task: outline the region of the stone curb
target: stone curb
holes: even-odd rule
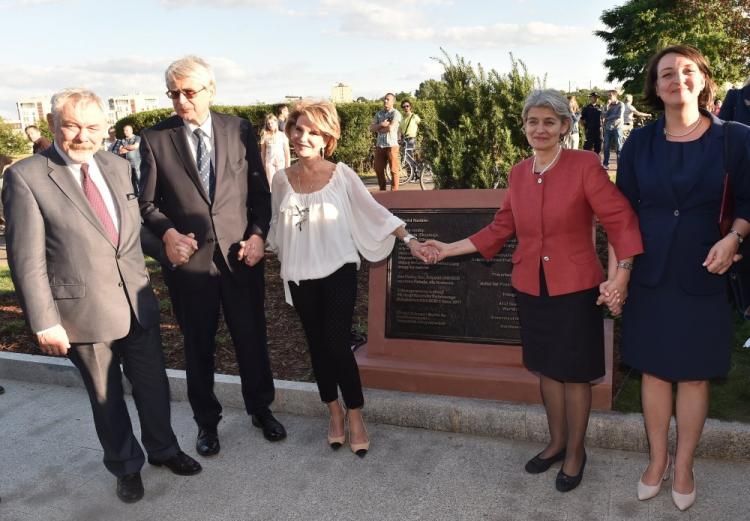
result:
[[[542,443],[547,440],[547,425],[544,410],[541,406],[446,396],[416,394],[393,391],[365,389],[368,421],[399,426],[504,438]],[[0,380],[16,380],[71,387],[83,387],[77,370],[68,359],[4,352],[0,352]],[[587,436],[587,445],[601,448],[644,452],[648,450],[641,414],[593,411],[591,416]],[[696,454],[700,457],[750,461],[750,424],[708,419]],[[273,411],[289,414],[320,417],[326,414],[314,383],[275,380],[276,394]],[[243,408],[239,376],[216,374],[215,393],[225,407]],[[167,369],[172,400],[185,401],[187,397],[184,371]],[[670,444],[674,447],[675,427],[673,419],[670,431]]]

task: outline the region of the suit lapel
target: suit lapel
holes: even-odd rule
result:
[[[223,185],[221,183],[226,167],[226,163],[228,155],[227,146],[228,148],[228,138],[227,131],[223,119],[217,114],[212,112],[212,125],[214,134],[215,166],[216,185],[214,191],[214,201],[219,191],[219,187]]]
[[[51,179],[84,217],[111,243],[108,235],[98,218],[91,208],[89,203],[85,196],[81,187],[71,175],[66,165],[53,146],[49,148],[47,153],[48,165],[49,170],[48,175]]]
[[[189,177],[195,185],[201,195],[208,204],[210,204],[209,198],[204,189],[192,154],[186,133],[183,129],[185,128],[180,118],[179,124],[170,130],[170,137],[179,159],[182,163]]]

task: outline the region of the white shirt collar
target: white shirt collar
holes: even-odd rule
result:
[[[212,120],[210,110],[208,116],[204,122],[200,125],[196,125],[185,120],[183,122],[188,131],[189,135],[194,135],[194,131],[199,128],[201,128],[209,139],[212,137]]]

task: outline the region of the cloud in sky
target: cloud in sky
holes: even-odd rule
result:
[[[414,0],[400,4],[398,16],[394,16],[394,11],[390,6],[365,0],[323,0],[323,4],[337,11],[341,18],[340,26],[335,32],[343,36],[419,42],[434,42],[440,45],[448,45],[452,44],[468,48],[503,48],[513,45],[547,45],[558,42],[564,42],[590,36],[593,29],[586,27],[562,25],[540,22],[529,22],[521,24],[507,23],[498,23],[483,25],[435,27],[426,22],[423,10],[418,8],[428,5],[451,5],[439,0]]]

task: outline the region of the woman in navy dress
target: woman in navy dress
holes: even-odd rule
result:
[[[662,118],[633,132],[623,148],[618,166],[617,185],[638,213],[645,252],[635,260],[623,314],[621,360],[642,373],[642,407],[649,444],[649,465],[638,482],[638,496],[642,501],[658,495],[662,481],[668,480],[670,463],[674,465],[672,500],[681,511],[690,507],[695,500],[694,457],[708,410],[709,379],[727,376],[732,342],[732,319],[724,274],[736,259],[739,245],[750,230],[750,129],[740,124],[726,125],[707,111],[716,89],[706,60],[695,48],[679,45],[666,48],[654,56],[648,66],[644,97],[655,109],[665,111]],[[721,205],[725,172],[729,172],[735,195],[735,219],[731,232],[721,237],[717,223]],[[668,453],[668,429],[673,408],[672,395],[674,383],[677,388],[675,411],[678,439],[674,459]]]

